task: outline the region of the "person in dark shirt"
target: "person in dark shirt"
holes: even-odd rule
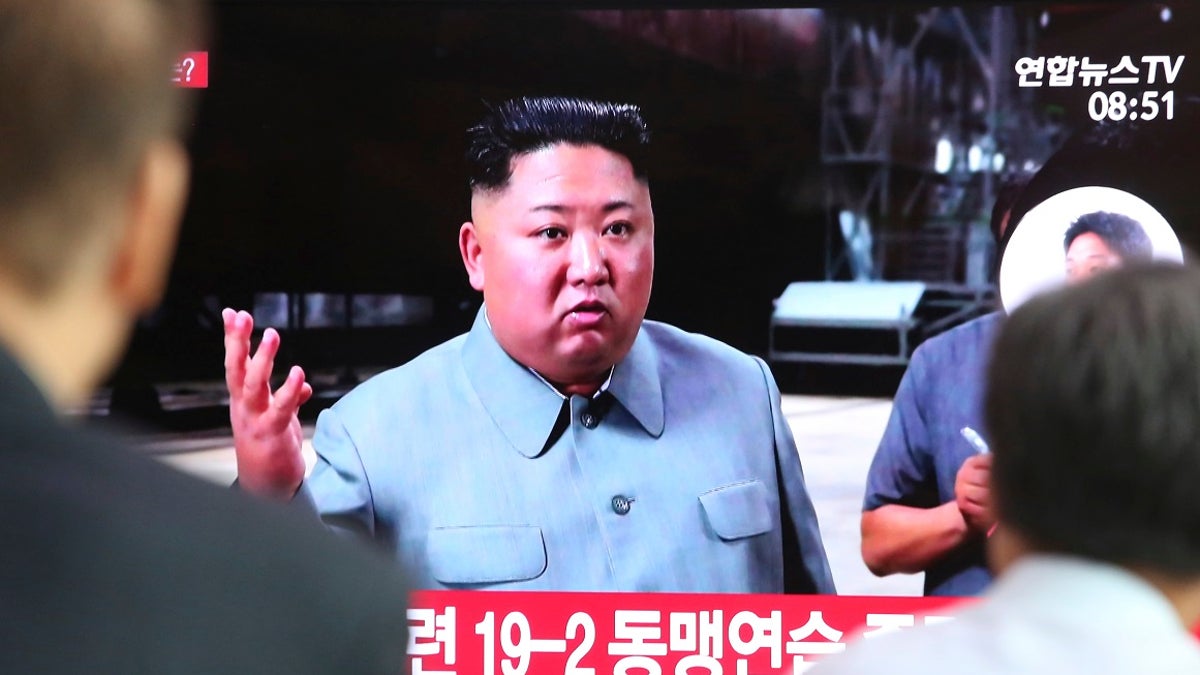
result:
[[[980,449],[985,446],[982,404],[988,353],[1005,314],[998,310],[972,320],[925,341],[915,351],[895,396],[892,413],[868,472],[862,518],[862,553],[865,564],[877,575],[925,572],[924,589],[926,595],[975,595],[992,581],[984,556],[984,541],[994,522],[987,482],[992,458]],[[1031,176],[1019,173],[1001,185],[991,216],[992,233],[997,243],[1003,240],[1014,204]]]
[[[1134,262],[1032,298],[1013,310],[1000,329],[988,367],[984,410],[994,458],[991,476],[998,525],[988,544],[988,558],[998,577],[978,601],[959,608],[951,621],[916,627],[856,643],[811,670],[822,675],[870,673],[908,674],[1145,673],[1182,675],[1200,672],[1200,644],[1189,630],[1200,621],[1200,506],[1194,492],[1200,480],[1200,393],[1200,268],[1169,262]]]
[[[285,512],[169,469],[63,420],[63,411],[84,404],[121,354],[136,316],[155,306],[163,290],[188,183],[188,160],[179,137],[187,116],[183,97],[170,85],[171,65],[185,49],[202,47],[204,15],[195,3],[179,0],[0,0],[0,511],[0,673],[178,674],[191,673],[400,673],[405,669],[406,590],[393,562],[310,528]]]

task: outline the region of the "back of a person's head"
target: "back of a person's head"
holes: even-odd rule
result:
[[[1075,219],[1064,233],[1064,252],[1068,251],[1076,238],[1087,233],[1094,233],[1124,262],[1151,260],[1153,253],[1153,244],[1141,224],[1131,217],[1118,213],[1102,211],[1097,211],[1081,215]]]
[[[626,157],[630,162],[637,179],[646,180],[645,152],[649,141],[649,131],[639,108],[634,105],[564,97],[524,97],[505,101],[489,108],[482,121],[468,130],[468,146],[466,157],[469,169],[469,183],[472,190],[495,190],[505,188],[512,173],[512,161],[520,156],[559,144],[581,145],[596,145]]]
[[[182,93],[171,88],[171,65],[186,48],[203,43],[205,29],[203,8],[193,0],[0,0],[0,272],[8,282],[36,295],[47,291],[73,262],[82,241],[104,241],[104,232],[96,232],[101,207],[120,208],[102,201],[122,195],[121,188],[131,183],[143,150],[152,139],[178,135],[187,113]]]
[[[1088,281],[1028,300],[1008,318],[997,340],[988,375],[987,423],[995,454],[992,478],[1000,521],[1036,548],[1178,575],[1200,575],[1200,443],[1200,268],[1168,263],[1141,263],[1102,273]]]

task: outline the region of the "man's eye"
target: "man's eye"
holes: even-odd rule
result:
[[[631,231],[632,225],[627,222],[617,222],[608,226],[607,230],[611,234],[618,236],[626,235]]]
[[[566,236],[565,229],[554,227],[549,227],[538,231],[537,235],[541,238],[550,240],[562,238]]]

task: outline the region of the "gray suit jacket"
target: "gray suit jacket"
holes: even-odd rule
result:
[[[778,593],[783,592],[834,593],[834,587],[794,441],[780,410],[780,395],[766,364],[714,340],[651,321],[644,322],[628,357],[616,366],[606,393],[594,398],[564,397],[504,352],[493,337],[481,310],[471,331],[434,348],[405,365],[369,379],[320,416],[314,441],[319,460],[296,500],[310,505],[332,527],[360,532],[393,549],[418,588]]]

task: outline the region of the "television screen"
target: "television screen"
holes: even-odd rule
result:
[[[897,461],[876,457],[894,414],[893,398],[917,347],[961,325],[1014,307],[1032,294],[1123,258],[1094,229],[1134,221],[1144,255],[1182,260],[1198,244],[1198,202],[1194,198],[1197,72],[1192,51],[1200,8],[1191,3],[852,4],[744,9],[705,4],[681,9],[562,7],[497,3],[314,2],[216,2],[215,39],[204,55],[202,84],[184,60],[179,77],[192,86],[198,111],[188,139],[195,173],[173,273],[163,306],[139,325],[131,350],[91,413],[138,421],[146,450],[219,482],[234,477],[222,365],[222,307],[243,309],[282,334],[276,371],[302,364],[315,392],[300,414],[310,437],[315,416],[359,383],[470,330],[483,299],[469,282],[459,250],[460,225],[472,219],[465,134],[494,104],[519,96],[563,96],[637,104],[652,133],[646,165],[655,221],[654,275],[647,316],[765,359],[782,392],[782,411],[794,437],[839,594],[892,596],[975,591],[985,584],[941,586],[970,565],[946,558],[932,563],[934,579],[918,572],[875,575],[900,568],[880,558],[864,564],[862,511],[888,504],[924,508],[944,502],[945,476],[888,477]],[[959,455],[986,444],[986,429],[945,419]],[[1001,233],[992,229],[992,207],[1009,186],[1009,221]],[[1096,213],[1119,216],[1117,224],[1080,226]],[[967,379],[977,377],[975,361],[960,364]]]

